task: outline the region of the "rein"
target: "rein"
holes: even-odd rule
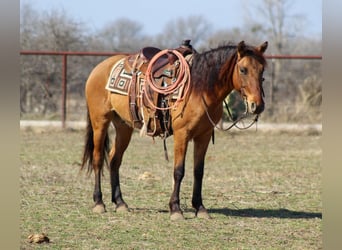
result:
[[[250,128],[255,123],[257,123],[259,115],[256,115],[252,122],[247,126],[245,127],[239,127],[237,124],[237,123],[251,115],[248,115],[247,113],[247,109],[244,114],[236,120],[236,123],[234,123],[235,127],[241,130],[245,130]],[[225,107],[229,116],[231,120],[233,120],[232,116],[228,107],[228,105],[226,101],[224,100]]]
[[[250,128],[252,126],[258,121],[258,116],[260,115],[256,115],[252,122],[247,126],[243,127],[238,126],[237,123],[250,116],[246,113],[248,112],[246,110],[245,113],[233,122],[230,126],[226,128],[222,128],[218,127],[216,123],[212,120],[208,111],[208,107],[205,101],[203,95],[202,97],[202,103],[203,101],[205,111],[208,118],[208,119],[213,126],[214,127],[219,130],[223,131],[227,131],[234,127],[234,126],[239,129],[241,130],[245,130]],[[232,119],[232,116],[229,110],[228,105],[224,99],[224,101],[225,107],[231,119]]]

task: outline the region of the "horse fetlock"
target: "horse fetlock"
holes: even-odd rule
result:
[[[196,197],[195,199],[195,194],[192,200],[192,207],[197,211],[201,209],[205,209],[202,202],[202,198],[198,198]]]
[[[169,202],[169,207],[171,212],[174,212],[181,211],[180,206],[180,200],[177,198],[173,198],[173,196],[172,196]]]

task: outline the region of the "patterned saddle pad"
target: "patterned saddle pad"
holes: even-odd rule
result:
[[[106,85],[106,89],[112,92],[120,94],[127,95],[129,94],[129,88],[132,81],[132,76],[131,72],[127,72],[124,66],[124,62],[125,58],[123,58],[117,62],[113,67],[112,69]],[[137,74],[139,76],[136,78],[142,81],[139,85],[143,84],[144,79],[143,77],[139,77],[141,74],[140,70]]]
[[[126,58],[123,58],[113,65],[113,66],[105,88],[111,92],[112,92],[124,95],[130,95],[130,86],[132,82],[132,74],[125,66],[125,62]],[[145,74],[139,70],[137,71],[136,88],[137,96],[139,96],[142,92],[143,87],[145,82]],[[163,84],[164,79],[171,79],[172,71],[166,69],[160,73],[159,73],[158,77],[160,77],[160,84]],[[171,96],[172,99],[178,99],[184,89],[182,88],[176,90]]]

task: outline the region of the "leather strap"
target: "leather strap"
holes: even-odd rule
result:
[[[140,122],[139,127],[143,126],[142,125],[141,120],[142,122],[142,119],[139,113],[136,102],[137,92],[136,93],[137,81],[137,68],[137,63],[140,56],[139,54],[138,54],[135,59],[132,69],[132,82],[130,88],[129,98],[129,102],[130,112],[133,123],[133,127],[135,127],[135,123],[138,122]],[[141,66],[140,64],[139,67]]]

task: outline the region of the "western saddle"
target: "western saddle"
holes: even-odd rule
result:
[[[159,135],[165,138],[166,137],[172,134],[170,114],[168,110],[157,110],[154,108],[149,106],[146,100],[146,96],[142,96],[142,92],[138,81],[145,81],[147,69],[152,58],[162,50],[154,47],[145,47],[140,50],[140,52],[129,56],[125,59],[124,66],[126,72],[131,72],[132,76],[132,81],[129,92],[129,103],[131,116],[134,127],[141,129],[141,134],[146,134],[154,137],[155,136]],[[176,80],[179,72],[179,63],[177,63],[178,58],[175,54],[170,52],[162,55],[153,63],[151,73],[160,86],[169,85]],[[158,107],[165,108],[167,107],[169,102],[172,97],[157,93],[149,88],[144,95],[148,95]],[[196,52],[192,47],[189,40],[184,40],[180,46],[174,50],[179,51],[183,58]]]

